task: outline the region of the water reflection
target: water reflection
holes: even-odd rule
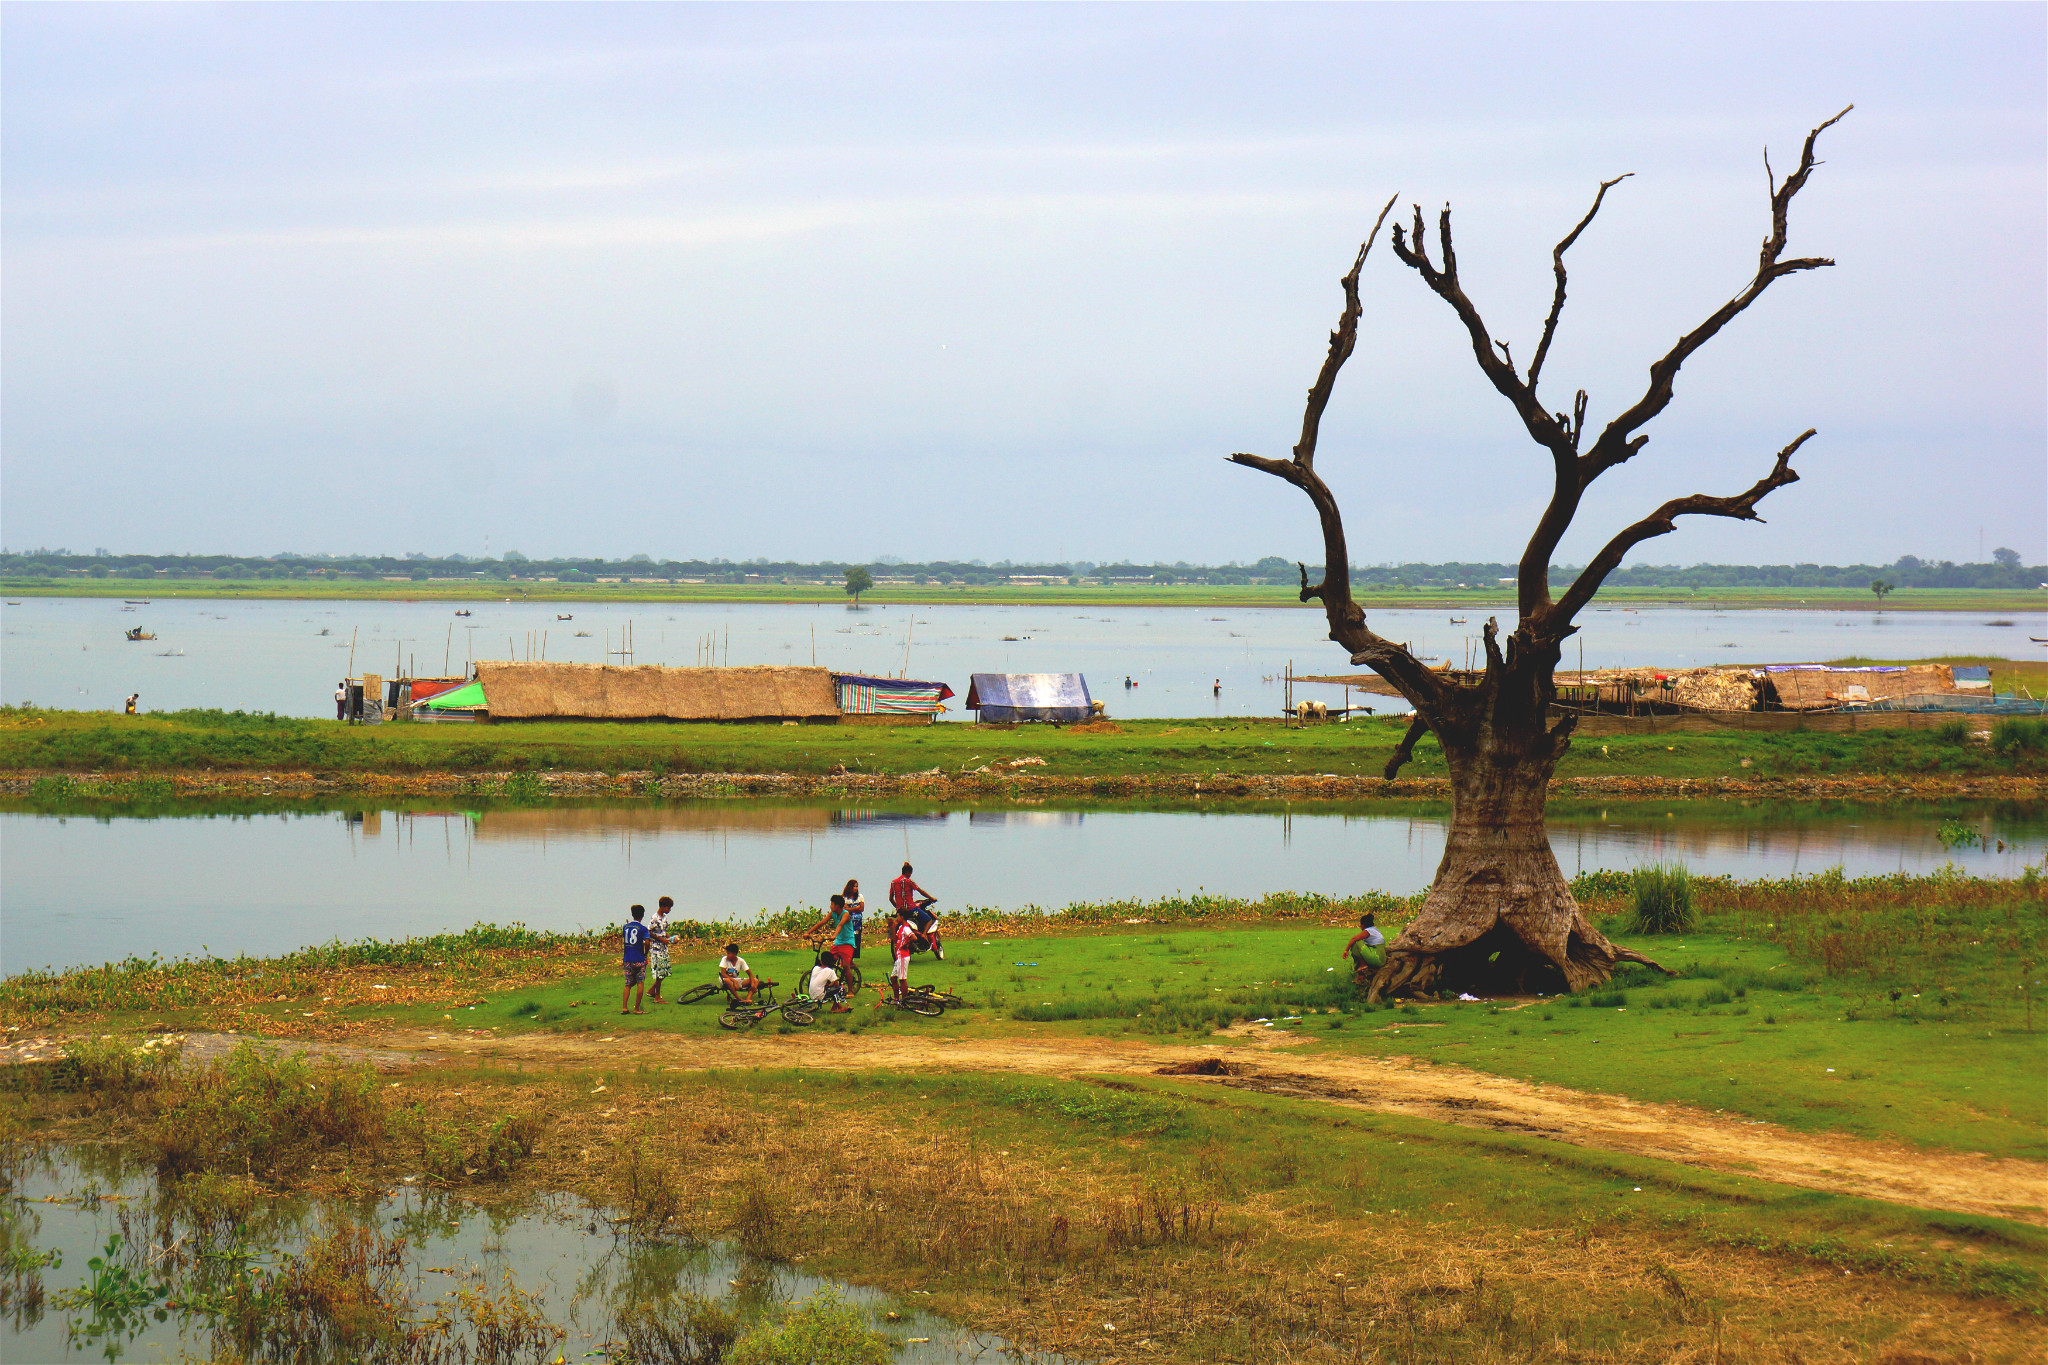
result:
[[[888,802],[875,805],[728,800],[673,803],[599,802],[457,810],[443,804],[339,809],[315,802],[285,803],[281,811],[146,818],[0,814],[0,971],[158,953],[173,956],[208,950],[266,955],[335,939],[404,937],[488,921],[564,930],[618,922],[627,906],[671,894],[685,917],[721,920],[794,905],[820,906],[851,877],[881,888],[905,860],[948,909],[969,905],[1011,909],[1197,891],[1253,897],[1278,890],[1340,894],[1425,887],[1441,855],[1448,812],[1442,805],[1397,803],[1014,807]],[[1754,877],[1818,872],[1839,864],[1851,875],[1930,871],[1951,861],[1974,875],[2011,876],[2043,860],[2048,814],[2035,804],[1852,805],[1701,802],[1692,804],[1551,805],[1552,842],[1567,873],[1681,860],[1699,872]],[[1938,834],[1945,820],[1979,830],[1982,846],[1945,848]]]
[[[873,1290],[841,1284],[790,1266],[752,1261],[727,1246],[646,1239],[619,1233],[603,1211],[569,1195],[545,1194],[485,1207],[420,1189],[350,1201],[259,1194],[245,1182],[206,1177],[204,1188],[163,1185],[112,1147],[80,1147],[17,1160],[0,1214],[0,1243],[22,1264],[46,1262],[13,1279],[4,1312],[0,1356],[15,1361],[162,1359],[184,1350],[209,1355],[224,1345],[249,1358],[316,1362],[358,1355],[337,1345],[330,1325],[258,1313],[259,1344],[239,1338],[234,1307],[240,1282],[276,1275],[317,1241],[329,1252],[353,1243],[376,1259],[381,1302],[417,1324],[442,1314],[453,1321],[445,1340],[428,1332],[400,1353],[409,1360],[470,1358],[456,1343],[474,1344],[475,1304],[523,1309],[531,1345],[548,1338],[546,1357],[596,1358],[646,1332],[652,1306],[659,1326],[673,1330],[696,1305],[726,1326],[759,1323],[828,1289],[899,1346],[895,1358],[906,1365],[1009,1361],[1057,1365],[1065,1358],[1016,1350],[999,1335],[971,1331]],[[65,1292],[90,1280],[93,1256],[103,1256],[140,1286],[169,1289],[141,1309],[66,1305]],[[177,1305],[212,1305],[218,1312],[180,1311]]]

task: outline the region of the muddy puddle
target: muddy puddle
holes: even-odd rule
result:
[[[232,1182],[182,1198],[168,1197],[153,1175],[109,1148],[75,1148],[28,1159],[11,1171],[12,1186],[0,1204],[0,1359],[22,1362],[102,1361],[153,1362],[240,1352],[251,1361],[555,1362],[656,1361],[714,1365],[732,1336],[820,1321],[877,1333],[900,1365],[1016,1362],[1073,1365],[1068,1357],[1022,1351],[994,1333],[971,1331],[918,1307],[916,1292],[899,1297],[748,1257],[731,1245],[640,1239],[579,1198],[549,1194],[488,1207],[417,1187],[347,1202],[274,1197],[246,1203]]]

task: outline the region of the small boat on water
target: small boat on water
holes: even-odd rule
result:
[[[125,604],[133,606],[146,605],[151,604],[151,600],[147,599],[124,599]]]
[[[158,637],[153,633],[145,631],[142,627],[138,626],[124,632],[124,638],[129,641],[149,641],[154,640]]]
[[[570,621],[574,619],[573,614],[558,614],[555,619],[558,621]]]
[[[1467,618],[1449,618],[1449,623],[1461,625],[1467,623]]]
[[[472,611],[464,609],[465,610],[458,610],[453,614],[458,617],[469,617],[473,615]]]

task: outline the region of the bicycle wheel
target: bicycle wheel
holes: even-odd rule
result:
[[[906,994],[901,1001],[902,1006],[917,1014],[927,1017],[938,1017],[944,1014],[945,1006],[929,995],[917,994]]]
[[[696,1003],[718,993],[719,987],[714,983],[700,985],[691,989],[677,997],[676,1004],[691,1004]]]
[[[848,996],[857,995],[863,986],[862,974],[857,964],[850,960],[842,964],[842,986]]]
[[[726,1011],[719,1018],[720,1027],[741,1031],[749,1030],[759,1022],[767,1011],[754,1007],[745,1007]]]
[[[812,1010],[792,1004],[783,1006],[780,1012],[785,1020],[795,1025],[804,1026],[812,1024],[815,1020],[815,1015]]]

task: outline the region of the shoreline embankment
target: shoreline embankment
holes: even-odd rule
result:
[[[55,779],[104,799],[118,800],[147,784],[149,798],[365,796],[498,795],[648,799],[848,796],[1017,801],[1140,798],[1336,801],[1367,799],[1441,801],[1451,798],[1449,779],[1432,777],[1386,779],[1364,776],[1187,774],[1110,776],[1056,776],[1016,770],[886,774],[690,773],[571,771],[444,771],[407,773],[265,770],[154,772],[87,772],[53,769],[0,772],[0,796],[29,797],[41,780]],[[1552,799],[1797,800],[1983,800],[2038,801],[2048,797],[2048,779],[2038,775],[1858,774],[1825,776],[1691,778],[1623,775],[1557,778],[1549,784]]]

